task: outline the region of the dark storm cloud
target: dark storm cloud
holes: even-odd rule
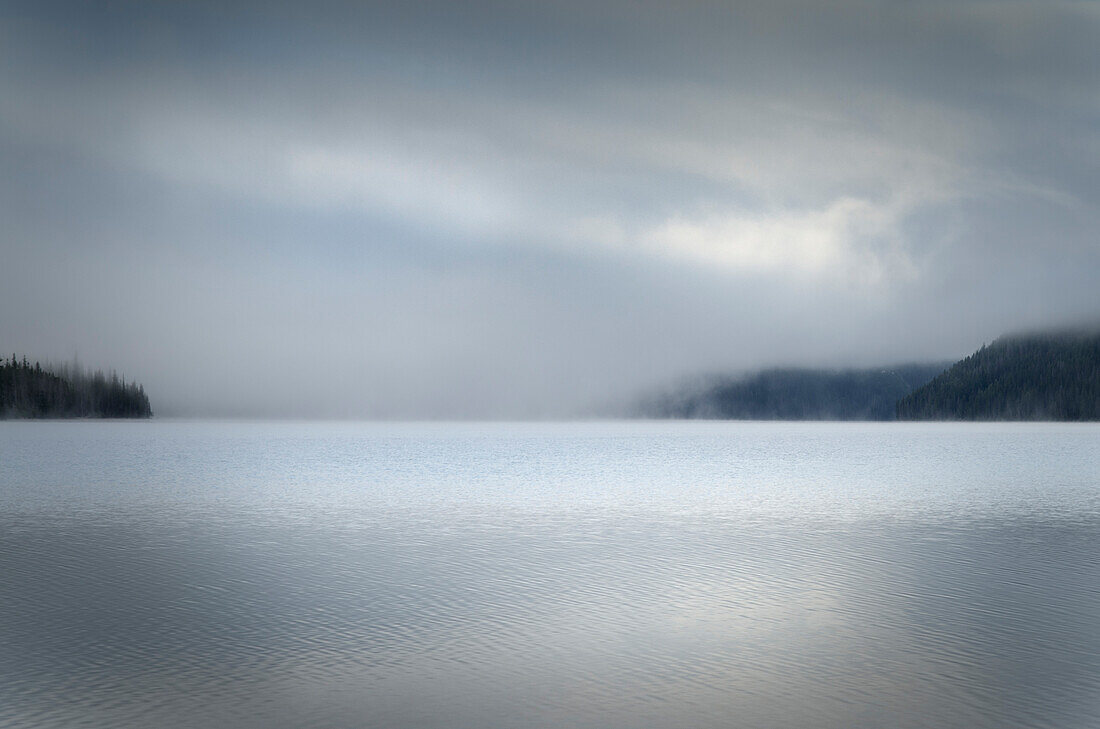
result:
[[[0,274],[0,345],[37,355],[115,366],[144,381],[163,413],[506,416],[566,413],[692,372],[776,363],[859,363],[958,356],[1004,331],[1098,315],[1097,175],[1100,166],[1099,7],[1094,3],[763,2],[746,4],[603,3],[227,4],[207,3],[7,3],[0,11],[0,213],[5,221]]]

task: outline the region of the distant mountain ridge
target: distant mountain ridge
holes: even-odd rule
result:
[[[1100,420],[1100,327],[1091,329],[1012,335],[1002,337],[955,364],[923,386],[900,399],[897,408],[897,418],[907,420],[1060,420],[1069,421]]]
[[[928,382],[948,368],[951,362],[927,364],[909,364],[878,368],[831,370],[803,368],[779,368],[766,370],[736,378],[721,378],[701,386],[651,398],[642,403],[639,414],[649,417],[767,420],[895,420],[898,400]]]
[[[0,418],[147,418],[153,416],[150,404],[142,385],[126,381],[113,372],[108,376],[101,371],[89,372],[76,365],[41,366],[37,361],[32,366],[24,356],[21,361],[13,354],[10,360],[0,360]]]
[[[877,368],[836,370],[801,368],[775,368],[737,377],[714,378],[704,383],[644,399],[635,412],[642,417],[777,420],[1039,420],[1076,421],[1100,420],[1100,326],[1089,328],[1006,335],[956,363],[911,364]]]

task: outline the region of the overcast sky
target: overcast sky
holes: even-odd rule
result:
[[[377,417],[535,417],[569,415],[687,376],[773,365],[858,365],[960,357],[1007,331],[1100,317],[1100,4],[1093,2],[822,2],[818,0],[727,2],[149,3],[50,3],[0,1],[0,347],[38,359],[72,359],[116,369],[144,383],[158,414]]]

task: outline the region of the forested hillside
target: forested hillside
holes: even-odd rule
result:
[[[141,385],[127,382],[114,373],[107,375],[100,371],[90,373],[76,366],[43,367],[38,363],[30,364],[25,357],[20,360],[13,354],[10,360],[0,360],[0,418],[57,418],[80,417],[137,418],[151,417],[152,413],[149,401]]]
[[[897,410],[899,419],[1004,420],[1100,420],[1100,330],[1003,337],[959,362],[924,386],[900,400]]]
[[[653,417],[774,420],[891,420],[895,418],[897,401],[945,370],[950,363],[914,364],[884,368],[839,370],[797,369],[771,369],[736,379],[722,379],[703,386],[651,399],[641,406],[642,415]]]

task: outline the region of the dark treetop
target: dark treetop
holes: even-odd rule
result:
[[[925,385],[900,400],[897,410],[899,419],[1002,420],[1100,420],[1100,329],[1006,336],[997,340],[954,365]]]
[[[75,365],[42,366],[37,362],[30,364],[25,357],[20,360],[13,354],[10,360],[0,360],[0,418],[56,418],[79,417],[144,418],[152,416],[149,401],[142,386],[136,383],[128,383],[113,372],[108,376],[101,371],[89,372]]]

